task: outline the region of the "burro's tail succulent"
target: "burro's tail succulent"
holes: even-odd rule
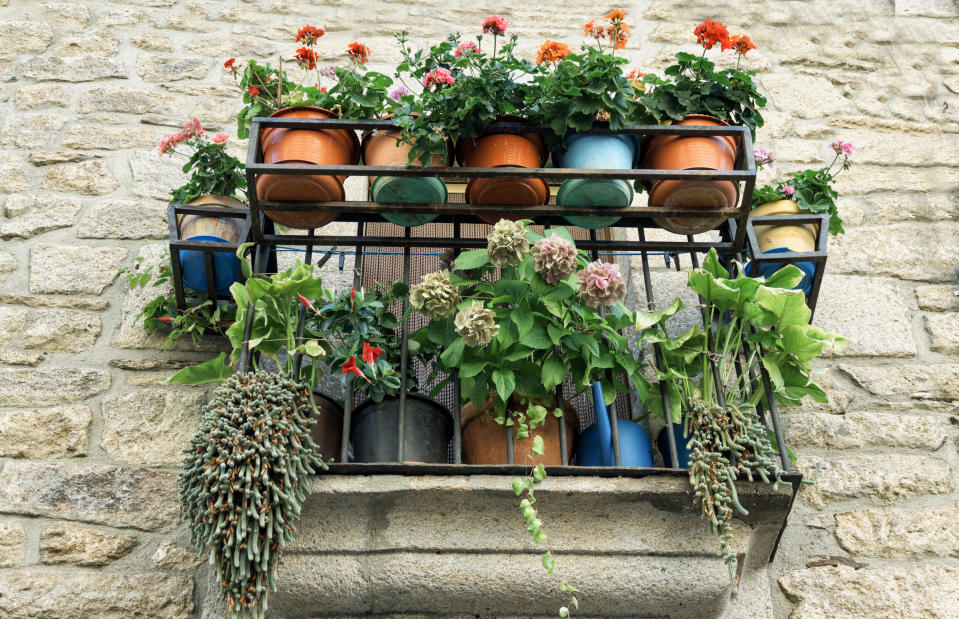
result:
[[[217,572],[221,595],[228,603],[234,618],[262,618],[266,612],[269,593],[276,588],[276,570],[282,549],[291,541],[305,494],[304,483],[306,476],[326,467],[309,433],[311,427],[309,388],[274,373],[255,372],[233,375],[219,388],[204,409],[199,429],[187,450],[179,478],[182,513],[190,522],[193,543],[207,555]]]

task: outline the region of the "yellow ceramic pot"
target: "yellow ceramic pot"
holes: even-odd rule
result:
[[[787,248],[795,252],[811,252],[815,250],[818,231],[818,226],[814,224],[805,224],[801,225],[754,225],[760,252],[764,253],[777,248]],[[751,211],[750,216],[789,215],[802,213],[794,201],[782,200],[764,204]]]

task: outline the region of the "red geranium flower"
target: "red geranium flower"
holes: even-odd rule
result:
[[[485,18],[482,24],[482,29],[484,33],[499,35],[505,34],[508,27],[508,23],[506,19],[497,14],[492,14]]]
[[[706,18],[704,22],[700,24],[693,30],[697,38],[697,43],[701,44],[706,50],[710,50],[716,43],[720,43],[722,51],[730,47],[728,31],[726,26],[720,22]]]
[[[236,78],[238,72],[238,68],[235,64],[235,58],[229,58],[223,65],[226,71],[230,73]]]
[[[294,58],[298,63],[301,66],[308,70],[312,70],[316,68],[317,55],[314,51],[305,47],[301,47],[296,52]]]
[[[748,52],[748,51],[756,49],[756,47],[747,35],[741,35],[731,37],[730,42],[730,46],[735,52],[741,56],[745,56]]]
[[[316,44],[317,40],[325,34],[324,30],[307,25],[299,29],[296,37],[295,42],[302,42],[307,46],[311,47]]]
[[[537,53],[536,60],[538,64],[552,63],[557,62],[562,60],[571,53],[570,48],[563,43],[547,40],[540,47]]]
[[[251,87],[249,88],[248,89],[249,93],[254,96],[259,94],[260,91],[256,88]]]
[[[354,42],[348,45],[347,53],[360,64],[366,64],[370,53],[370,51],[368,47],[357,42]]]
[[[382,353],[383,352],[381,348],[372,346],[368,343],[364,341],[363,347],[362,358],[368,365],[373,365]]]

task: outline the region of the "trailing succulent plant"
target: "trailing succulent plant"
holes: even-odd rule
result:
[[[261,618],[267,610],[269,592],[276,589],[276,570],[282,550],[292,539],[305,495],[303,484],[306,476],[326,467],[308,431],[311,425],[309,389],[278,374],[261,371],[232,375],[215,392],[210,402],[203,408],[200,426],[186,453],[179,478],[182,513],[190,522],[193,543],[205,553],[216,570],[222,598],[227,601],[234,618]]]

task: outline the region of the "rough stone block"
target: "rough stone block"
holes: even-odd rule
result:
[[[101,330],[101,322],[98,313],[81,310],[52,309],[38,311],[34,313],[31,323],[24,333],[20,343],[21,348],[38,349],[47,352],[80,352],[93,346]]]
[[[0,364],[11,365],[36,367],[46,356],[42,353],[30,353],[22,351],[4,349],[0,349]]]
[[[6,463],[0,475],[0,512],[74,520],[116,527],[130,527],[143,530],[168,529],[178,521],[178,505],[175,474],[157,470],[96,465],[47,462],[43,463],[13,460]]]
[[[917,286],[916,291],[916,295],[918,303],[920,309],[925,311],[944,312],[948,311],[952,312],[959,311],[959,290],[959,285],[955,284],[946,284],[944,285],[927,285]]]
[[[108,533],[89,527],[59,523],[44,529],[40,539],[40,559],[43,564],[71,564],[83,567],[101,567],[129,554],[137,544],[136,535],[114,534]]]
[[[946,507],[905,510],[877,509],[871,510],[859,510],[836,515],[836,536],[841,546],[854,556],[879,557],[900,560],[907,560],[931,557],[959,557],[959,504]]]
[[[797,604],[790,619],[806,619],[828,617],[840,617],[852,619],[871,619],[877,617],[924,617],[944,619],[959,615],[959,567],[935,565],[931,566],[899,566],[884,568],[857,570],[846,566],[809,568],[790,572],[779,579],[779,583],[788,598]]]
[[[16,106],[20,109],[31,109],[50,106],[65,107],[69,104],[70,99],[67,93],[61,86],[54,84],[43,84],[41,85],[28,85],[20,87],[17,91],[16,98]]]
[[[64,147],[74,149],[88,149],[111,150],[134,148],[144,148],[153,145],[157,140],[154,129],[146,128],[107,127],[99,125],[75,125],[70,127],[65,131],[62,143]]]
[[[931,224],[906,223],[850,229],[842,236],[830,237],[829,268],[833,273],[881,275],[909,280],[939,282],[951,281],[955,278],[954,269],[959,262],[959,224],[943,222]]]
[[[117,87],[100,87],[85,91],[79,98],[79,109],[80,113],[103,112],[118,112],[136,114],[142,114],[160,109],[167,109],[175,112],[180,109],[181,103],[178,98],[151,91]]]
[[[31,182],[27,178],[20,163],[14,162],[0,163],[0,178],[4,178],[4,182],[0,184],[0,194],[14,193],[26,190],[31,186]]]
[[[129,160],[129,164],[132,174],[132,184],[131,191],[134,195],[168,201],[172,190],[182,185],[186,179],[182,173],[181,166],[167,159],[158,160],[154,150],[148,153],[139,151],[133,153]]]
[[[0,239],[27,238],[60,228],[72,226],[75,215],[81,208],[81,202],[75,198],[30,193],[13,195],[7,198],[5,208],[7,220],[0,223]]]
[[[952,354],[959,353],[959,312],[950,312],[935,314],[925,314],[925,324],[930,337],[930,347],[933,351],[946,354]]]
[[[153,32],[139,34],[130,38],[130,44],[140,49],[148,51],[168,52],[173,50],[173,46],[170,37],[164,34]]]
[[[857,412],[848,412],[841,415],[823,413],[782,415],[786,428],[787,443],[792,447],[823,447],[833,449],[852,449],[866,447],[896,447],[935,450],[941,446],[945,439],[945,427],[938,419],[928,416]]]
[[[54,55],[63,58],[77,56],[85,56],[98,55],[106,57],[116,55],[119,49],[119,40],[115,38],[98,34],[83,34],[63,35],[54,49]]]
[[[84,456],[88,453],[89,433],[92,421],[92,413],[89,407],[82,405],[73,405],[43,409],[28,410],[0,411],[0,456],[6,457],[38,459]]]
[[[98,160],[91,160],[73,164],[66,164],[52,167],[44,179],[44,187],[58,191],[73,191],[86,195],[101,195],[108,194],[119,188],[119,184],[113,176],[105,162]]]
[[[78,238],[130,239],[166,239],[169,233],[166,218],[167,210],[165,204],[146,200],[111,200],[97,204],[81,218],[77,232]]]
[[[917,221],[940,222],[946,220],[959,220],[959,196],[949,193],[939,193],[929,192],[921,194],[894,194],[880,193],[861,196],[840,196],[837,203],[845,225],[854,227]]]
[[[70,31],[81,30],[89,23],[90,17],[89,9],[84,5],[80,3],[68,2],[50,2],[43,5],[43,13],[45,20],[49,23],[56,29],[62,31]]]
[[[22,330],[26,324],[27,311],[19,308],[0,307],[0,345],[4,345],[12,341]]]
[[[25,529],[20,524],[0,522],[0,568],[16,567],[24,561],[27,546]]]
[[[95,54],[82,54],[63,58],[55,56],[35,57],[22,61],[21,70],[24,77],[40,81],[87,82],[114,78],[127,79],[128,71],[121,61],[113,58],[102,57]]]
[[[5,278],[16,270],[16,260],[13,255],[7,252],[0,251],[0,282],[2,282]]]
[[[168,55],[142,55],[138,56],[136,69],[138,75],[146,82],[161,82],[188,79],[201,79],[205,77],[211,64],[209,60],[203,58]]]
[[[53,136],[63,128],[67,120],[66,116],[56,113],[37,112],[20,114],[9,116],[0,135],[0,141],[3,145],[26,149],[37,149],[50,144]]]
[[[30,275],[29,286],[30,292],[37,294],[59,293],[66,294],[92,294],[97,295],[116,278],[120,263],[126,256],[127,250],[120,247],[74,246],[38,244],[32,247],[30,257]]]
[[[959,400],[959,364],[950,364],[933,364],[886,366],[858,366],[844,365],[840,368],[848,374],[861,386],[873,394],[880,396],[907,396],[917,399],[948,400]]]
[[[150,565],[152,568],[172,571],[191,571],[206,561],[206,556],[198,556],[197,552],[193,549],[180,546],[170,540],[166,540],[161,543],[153,554],[150,559]]]
[[[763,75],[760,80],[768,94],[768,103],[780,111],[787,111],[800,118],[821,118],[850,110],[851,102],[843,96],[841,91],[824,78],[805,75]]]
[[[959,16],[959,7],[951,0],[895,0],[895,15],[906,17],[954,17]]]
[[[828,274],[824,276],[817,305],[815,320],[816,325],[828,331],[836,332],[850,339],[850,343],[843,351],[825,350],[823,356],[883,356],[908,357],[917,355],[918,347],[912,334],[911,314],[903,299],[903,295],[897,282],[888,279],[873,277],[856,277]],[[875,311],[875,307],[883,307],[881,314]]]
[[[101,393],[110,387],[110,374],[104,370],[79,368],[21,369],[13,368],[0,368],[0,405],[11,406],[33,405],[38,406],[56,405],[66,402],[76,402]]]
[[[105,398],[102,404],[103,425],[102,438],[102,447],[116,461],[128,464],[140,464],[154,466],[177,466],[182,459],[182,451],[196,432],[200,417],[200,410],[207,398],[203,390],[177,391],[170,389],[143,388],[127,394]]]
[[[42,52],[53,42],[53,32],[47,24],[33,21],[2,20],[0,24],[0,49],[18,52]]]
[[[888,504],[907,498],[928,494],[940,494],[952,492],[954,488],[949,465],[936,457],[915,455],[897,455],[894,459],[884,455],[860,455],[848,457],[832,457],[826,459],[815,456],[802,456],[797,466],[813,484],[802,488],[798,494],[806,504],[816,509],[821,509],[830,504],[849,499],[865,498],[883,504]]]
[[[121,574],[86,571],[65,572],[9,571],[0,574],[0,589],[5,593],[0,599],[0,614],[11,619],[42,619],[50,617],[96,617],[111,618],[145,616],[166,619],[186,619],[193,612],[193,579],[186,575],[162,575],[153,573],[135,574]]]
[[[32,165],[37,166],[55,165],[63,163],[74,163],[98,158],[102,155],[72,151],[33,151],[28,156],[28,160]]]

